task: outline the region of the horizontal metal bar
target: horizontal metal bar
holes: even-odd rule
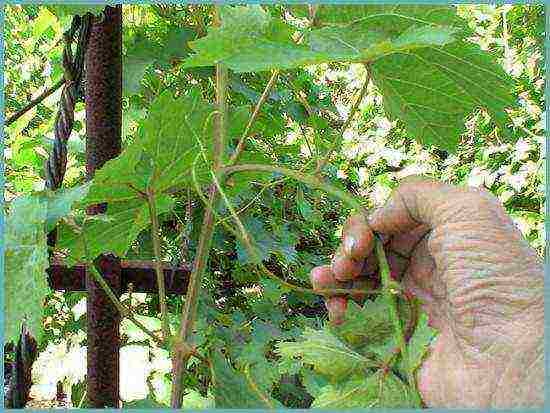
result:
[[[127,292],[129,283],[133,284],[132,291],[138,293],[158,293],[156,274],[153,262],[145,261],[127,260],[129,261],[121,261],[121,292]],[[47,270],[49,286],[54,290],[75,291],[86,291],[86,274],[84,265],[77,265],[73,267],[68,267],[59,262],[53,262]],[[162,264],[167,294],[182,295],[186,294],[190,273],[190,269],[186,267],[173,267],[164,263]]]

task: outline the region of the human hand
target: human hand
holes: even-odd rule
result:
[[[544,324],[543,271],[542,260],[528,244],[496,198],[484,190],[454,186],[417,177],[411,177],[403,182],[394,192],[386,205],[367,218],[357,215],[350,217],[344,229],[342,242],[331,264],[312,269],[311,279],[315,289],[331,288],[339,281],[373,279],[378,269],[373,249],[374,243],[373,230],[381,235],[393,278],[400,281],[403,288],[421,300],[423,310],[428,314],[430,325],[440,331],[417,374],[418,388],[427,407],[531,407],[543,405],[544,381]],[[342,322],[347,297],[327,297],[326,303],[331,321]]]

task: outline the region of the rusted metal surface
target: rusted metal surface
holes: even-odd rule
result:
[[[95,22],[91,27],[86,55],[86,161],[86,174],[88,179],[92,178],[96,170],[100,168],[109,160],[119,155],[121,150],[122,94],[122,7],[105,7],[103,19]],[[119,381],[120,317],[118,312],[101,288],[88,272],[86,277],[87,301],[87,397],[90,408],[119,407]],[[97,263],[104,278],[118,296],[121,292],[121,268],[119,259],[113,256],[103,255],[98,258]],[[93,214],[104,212],[107,205],[98,205],[88,209],[88,213]]]
[[[25,322],[23,322],[19,339],[15,349],[15,360],[8,366],[5,366],[4,401],[4,407],[11,409],[19,409],[24,408],[28,401],[32,382],[32,366],[37,356],[37,343],[28,330]],[[6,367],[8,373],[6,376]]]
[[[121,101],[122,93],[122,57],[121,6],[106,8],[104,21],[92,25],[90,32],[86,58],[86,126],[87,130],[86,151],[86,172],[88,178],[92,178],[96,169],[101,168],[105,162],[119,155],[121,150],[121,135],[122,113]]]
[[[132,291],[138,293],[158,293],[158,289],[155,271],[153,267],[153,263],[149,261],[121,261],[121,269],[120,292],[127,292],[129,283],[133,284]],[[70,268],[60,263],[53,263],[47,270],[49,285],[54,290],[77,291],[86,291],[86,273],[84,265],[78,265]],[[165,265],[163,270],[167,294],[182,295],[186,294],[190,272],[189,268],[183,267],[174,268],[169,265]]]
[[[119,332],[120,316],[118,311],[97,283],[93,281],[89,273],[85,283],[88,293],[87,300],[87,395],[90,407],[98,408],[107,407],[119,407],[119,360],[120,338]],[[104,278],[116,294],[120,295],[120,278],[121,271],[120,260],[112,255],[101,255],[96,261],[96,266]]]

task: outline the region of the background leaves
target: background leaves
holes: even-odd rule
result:
[[[159,163],[153,146],[145,148],[143,142],[161,141],[172,160],[174,138],[192,146],[189,131],[172,124],[192,89],[204,106],[213,101],[213,62],[206,59],[224,51],[206,47],[226,38],[229,63],[245,71],[230,74],[231,129],[226,155],[230,155],[272,73],[246,71],[246,65],[293,64],[326,57],[325,63],[295,67],[282,71],[250,134],[243,162],[279,164],[293,169],[312,168],[333,142],[337,147],[321,174],[328,181],[364,199],[368,208],[381,205],[403,176],[421,173],[458,185],[485,186],[500,199],[531,245],[542,253],[544,246],[544,150],[544,98],[543,7],[530,5],[422,6],[400,5],[318,6],[315,22],[311,22],[308,7],[282,5],[227,8],[225,33],[208,30],[212,21],[212,5],[124,5],[124,155],[104,170],[104,187],[99,181],[85,202],[76,203],[75,219],[80,222],[84,206],[107,199],[113,205],[106,213],[87,222],[99,244],[125,252],[134,259],[150,259],[152,255],[146,208],[137,207],[142,200],[113,179],[140,176],[134,183],[144,189],[148,184],[167,192],[159,196],[163,261],[167,263],[192,263],[203,210],[186,174],[177,188],[167,188],[163,182],[151,178],[168,163]],[[279,359],[274,351],[279,342],[302,342],[305,329],[326,332],[367,360],[380,360],[392,350],[395,342],[388,336],[390,329],[375,299],[364,306],[350,305],[359,317],[347,320],[354,329],[327,329],[322,325],[327,313],[319,296],[288,291],[261,273],[232,234],[218,226],[204,287],[210,296],[202,305],[195,341],[205,357],[213,344],[223,348],[232,373],[252,376],[260,389],[287,407],[304,408],[322,402],[336,407],[347,382],[331,381],[299,358]],[[258,220],[250,226],[257,243],[265,249],[264,264],[279,276],[305,287],[311,267],[327,263],[337,244],[348,209],[333,199],[273,174],[248,174],[227,183],[227,193],[244,220]],[[6,117],[12,114],[61,78],[62,35],[72,16],[61,17],[40,5],[6,7]],[[43,162],[51,149],[53,120],[59,95],[54,94],[5,130],[6,200],[43,189]],[[83,335],[85,316],[76,320],[71,310],[82,295],[58,292],[45,295],[41,355],[48,345]],[[69,163],[64,186],[77,190],[64,196],[78,202],[84,175],[84,105],[78,104],[74,132],[69,141]],[[210,370],[197,361],[186,379],[190,408],[214,407]],[[377,57],[368,68],[372,77],[355,118],[343,133],[340,129],[367,76],[365,66],[337,60],[364,56],[363,44],[369,44]],[[370,390],[357,391],[340,403],[409,405],[406,391],[390,378],[386,388],[405,396],[397,401],[367,398]],[[415,366],[425,356],[434,333],[421,320],[408,349]],[[151,371],[151,400],[166,404],[169,391],[169,370]],[[130,300],[141,316],[157,320],[158,297],[134,294]],[[56,368],[53,360],[40,366],[43,371],[67,378],[67,387],[83,379],[69,368],[71,357]],[[181,299],[169,296],[168,303],[172,315],[181,313]],[[116,222],[122,225],[111,240],[99,236]],[[128,340],[149,350],[153,346],[129,333]],[[390,373],[401,380],[403,363],[399,359]],[[187,67],[186,63],[202,56],[207,66]],[[459,59],[472,59],[478,69],[455,63]],[[408,88],[396,82],[395,77],[424,87]],[[425,105],[419,118],[411,112],[413,105]],[[382,322],[364,327],[371,313]],[[236,50],[250,44],[241,61]],[[73,354],[82,354],[83,342],[80,338]],[[448,129],[439,127],[441,115],[447,120]],[[223,205],[216,210],[231,222]],[[255,54],[255,44],[262,48],[264,55]],[[205,165],[197,163],[200,180]],[[304,33],[298,47],[294,35]],[[34,376],[42,384],[47,373]],[[42,205],[50,195],[38,195]],[[163,172],[167,177],[185,170]],[[63,203],[60,214],[72,208]],[[156,128],[166,120],[170,128]],[[242,18],[251,9],[250,20]],[[197,113],[196,120],[209,115]]]

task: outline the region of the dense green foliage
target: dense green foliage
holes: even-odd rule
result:
[[[91,185],[84,185],[84,106],[77,107],[75,130],[69,141],[69,163],[64,187],[74,189],[54,195],[44,191],[43,161],[51,149],[53,121],[59,94],[55,93],[6,129],[6,197],[8,204],[6,293],[18,299],[7,302],[8,338],[13,338],[24,313],[28,315],[43,351],[35,374],[45,382],[64,380],[78,404],[83,371],[70,366],[67,361],[81,362],[85,323],[81,312],[83,294],[48,292],[43,273],[47,262],[45,233],[61,218],[58,248],[70,260],[88,260],[107,250],[129,258],[154,259],[147,197],[153,198],[161,223],[162,261],[189,265],[195,256],[205,208],[200,196],[210,182],[213,131],[214,63],[229,66],[229,141],[223,159],[229,159],[274,68],[281,71],[250,132],[240,163],[271,164],[311,173],[319,163],[328,160],[320,172],[327,182],[356,196],[367,209],[381,205],[402,176],[420,173],[454,183],[486,187],[500,198],[530,243],[542,253],[544,190],[543,6],[470,6],[457,9],[447,6],[320,6],[312,20],[307,6],[223,7],[220,27],[212,26],[213,8],[205,5],[124,7],[123,154],[100,169]],[[192,341],[200,354],[210,360],[210,366],[196,358],[190,359],[183,407],[323,407],[419,407],[418,395],[407,385],[405,363],[415,371],[435,334],[422,315],[407,347],[408,362],[395,358],[386,372],[380,370],[397,346],[383,296],[372,296],[361,304],[350,303],[346,323],[337,329],[328,325],[321,296],[294,290],[270,277],[258,265],[260,260],[276,277],[307,289],[310,268],[328,262],[338,242],[340,228],[351,209],[342,201],[278,173],[248,172],[232,176],[224,185],[225,194],[251,238],[255,254],[236,230],[229,208],[221,199],[215,206],[217,221]],[[34,6],[8,6],[6,21],[6,113],[8,117],[61,78],[61,39],[75,10]],[[128,360],[139,360],[143,377],[142,385],[122,385],[122,398],[133,407],[170,404],[170,355],[126,319],[121,327]],[[125,298],[148,329],[161,330],[157,295],[134,294]],[[99,201],[109,201],[107,213],[94,219],[84,218],[84,207]],[[178,328],[183,299],[168,297],[171,328]],[[362,96],[356,115],[341,131],[357,96]],[[398,306],[405,321],[408,307],[400,300]],[[55,360],[63,366],[45,371]]]

